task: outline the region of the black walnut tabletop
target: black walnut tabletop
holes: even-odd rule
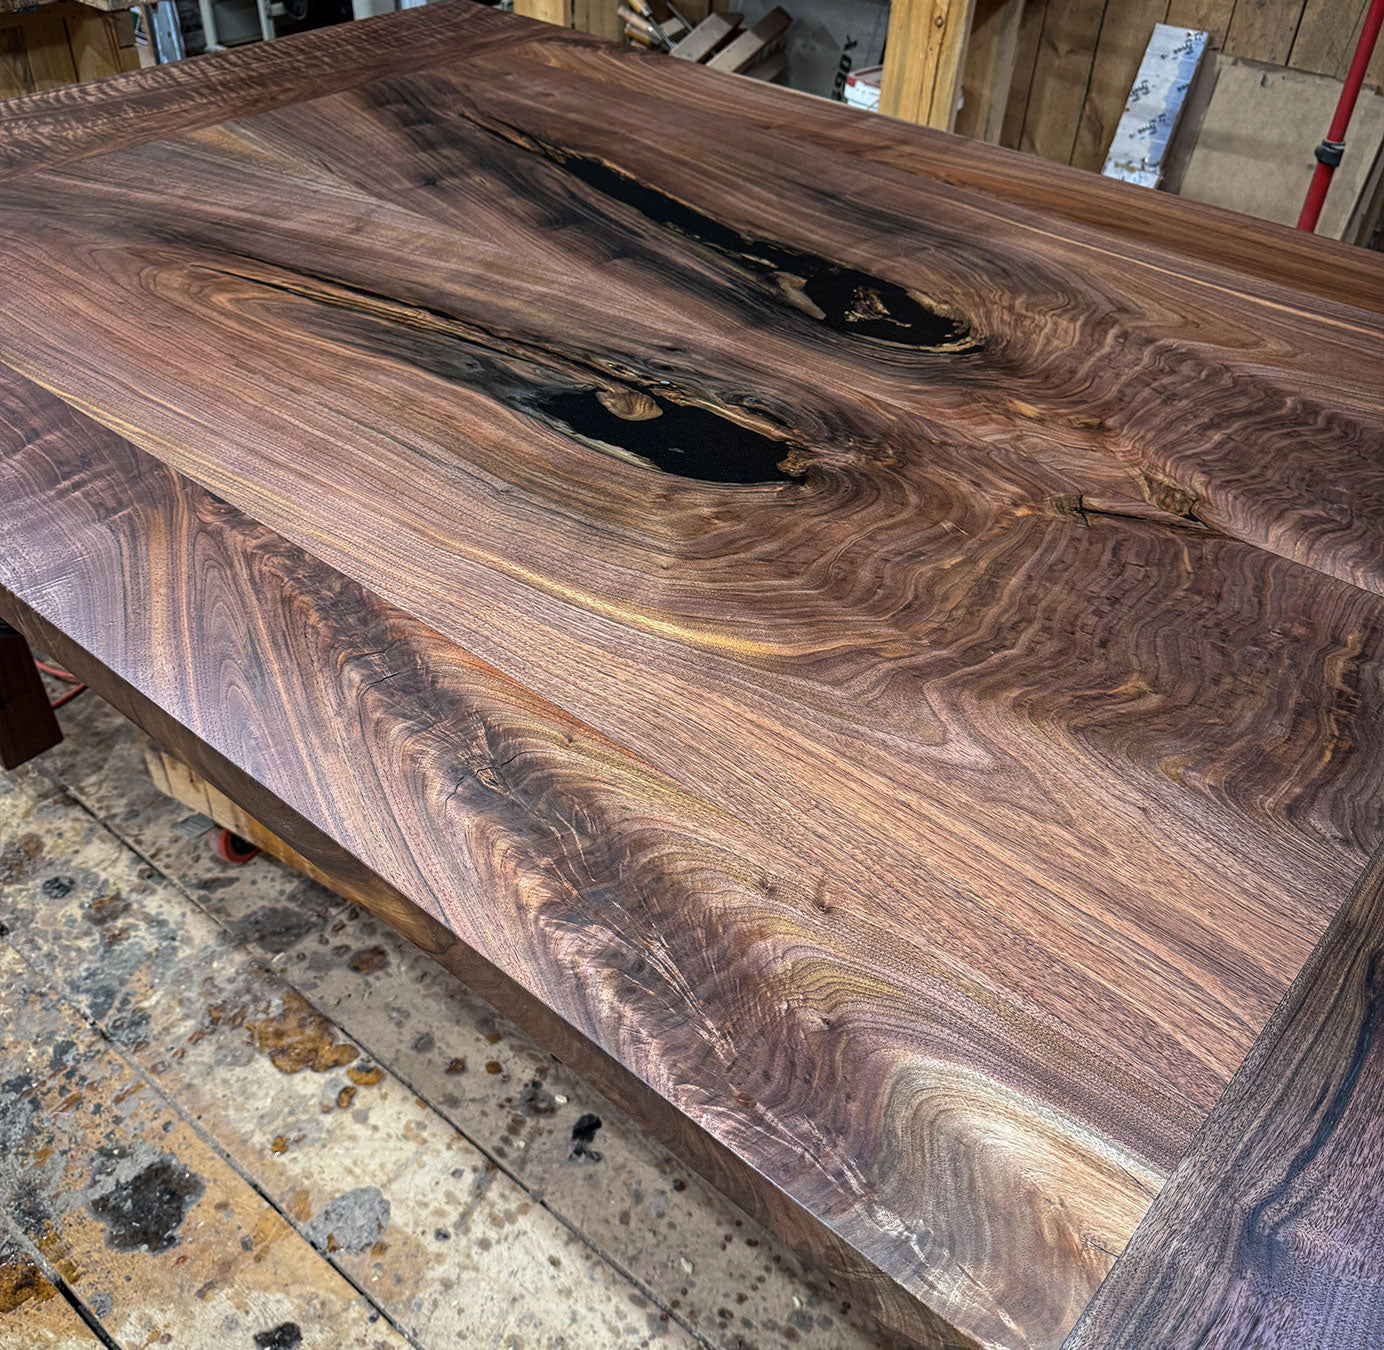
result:
[[[1059,1347],[1384,841],[1384,264],[1360,251],[450,0],[433,7],[0,104],[0,612],[172,737],[181,733],[389,894],[403,924],[548,1022],[734,1192],[891,1327],[924,1346]]]

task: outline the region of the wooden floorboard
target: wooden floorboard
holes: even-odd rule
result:
[[[163,1335],[191,1330],[187,1345],[211,1346],[236,1333],[246,1340],[292,1323],[349,1350],[407,1350],[408,1341],[383,1320],[373,1302],[333,1269],[270,1201],[231,1167],[123,1051],[120,1025],[113,1027],[114,1045],[63,999],[47,972],[30,965],[7,940],[0,944],[0,1016],[4,1040],[1,1118],[7,1143],[0,1165],[8,1221],[64,1279],[88,1314],[121,1348],[156,1344]],[[88,901],[106,899],[109,913],[122,897],[88,896]],[[87,985],[88,1002],[101,998],[99,986]]]
[[[37,1350],[103,1350],[103,1341],[75,1305],[62,1294],[63,1278],[45,1262],[35,1246],[17,1233],[5,1215],[0,1212],[0,1335],[6,1344],[25,1345]]]
[[[252,954],[230,948],[221,929],[168,887],[140,882],[142,859],[97,834],[87,847],[45,819],[44,849],[75,885],[55,901],[37,880],[5,898],[10,939],[42,979],[111,1039],[256,1191],[368,1299],[369,1307],[400,1332],[399,1345],[455,1345],[532,1334],[582,1345],[660,1346],[688,1350],[696,1343],[686,1329],[635,1303],[642,1293],[419,1098],[417,1094],[343,1035],[297,991],[264,971]],[[208,1272],[190,1282],[201,1294],[197,1323],[217,1324],[221,1287],[236,1301],[239,1268],[232,1236],[226,1279]],[[74,1165],[52,1182],[52,1203],[68,1203],[81,1194]],[[68,1149],[99,1164],[99,1145],[74,1139]],[[4,1003],[12,1016],[25,1012],[8,986]],[[279,1294],[296,1296],[285,1270]],[[131,1338],[127,1324],[115,1323],[122,1344]],[[557,1281],[567,1297],[551,1298],[548,1286]],[[17,1165],[33,1155],[22,1147],[12,1158]],[[100,878],[99,885],[82,884],[85,872]],[[29,1066],[10,1062],[11,1076]],[[98,1087],[82,1088],[99,1103]],[[322,1283],[340,1282],[324,1269]]]
[[[14,318],[0,333],[0,580],[8,613],[65,634],[79,656],[334,846],[425,945],[475,969],[672,1119],[715,1172],[915,1339],[1058,1345],[1251,1046],[1384,833],[1381,329],[1338,251],[1299,239],[1274,263],[1234,264],[1272,236],[1247,223],[1227,245],[1189,244],[1213,217],[1169,202],[1166,248],[1100,219],[1105,188],[1062,211],[892,165],[900,135],[926,160],[926,137],[839,114],[872,148],[848,154],[791,93],[745,96],[715,74],[673,68],[663,86],[616,89],[609,48],[444,5],[428,24],[485,23],[488,41],[405,67],[406,21],[352,30],[346,87],[318,88],[313,46],[287,49],[300,100],[266,90],[243,60],[178,122],[177,94],[128,82],[68,105],[40,103],[8,189],[0,274]],[[129,124],[146,97],[158,116],[149,136]]]

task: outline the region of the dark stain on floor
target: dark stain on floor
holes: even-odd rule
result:
[[[568,1157],[572,1160],[587,1160],[593,1162],[600,1162],[604,1155],[591,1147],[595,1137],[602,1125],[602,1118],[592,1113],[584,1113],[575,1123],[571,1132],[571,1145]]]
[[[275,1327],[255,1334],[254,1343],[256,1350],[296,1350],[302,1344],[302,1335],[300,1327],[295,1322],[284,1322]]]
[[[43,840],[39,835],[28,832],[0,853],[0,882],[15,882],[23,880],[43,857]]]
[[[18,1153],[27,1146],[34,1127],[39,1106],[34,1094],[35,1080],[28,1074],[17,1074],[0,1082],[0,1158]]]
[[[131,910],[131,903],[124,898],[120,889],[113,889],[92,900],[86,908],[86,912],[91,922],[98,927],[103,927],[126,916]]]
[[[146,1250],[155,1254],[176,1245],[178,1229],[205,1188],[204,1180],[171,1156],[163,1154],[131,1176],[91,1200],[89,1209],[107,1228],[107,1245],[118,1251]]]
[[[307,1069],[319,1073],[329,1072],[353,1063],[360,1054],[354,1046],[337,1040],[335,1026],[295,991],[287,990],[281,996],[277,1010],[258,1017],[248,1017],[244,1009],[208,1009],[214,1020],[225,1018],[235,1025],[244,1025],[251,1035],[256,1048],[281,1072],[291,1074]]]
[[[320,926],[320,919],[312,912],[294,907],[277,905],[261,907],[233,925],[234,934],[243,941],[255,943],[271,954],[279,954],[289,950]]]
[[[361,949],[352,954],[348,963],[352,970],[361,973],[372,973],[382,969],[388,964],[388,954],[384,948],[377,946]]]

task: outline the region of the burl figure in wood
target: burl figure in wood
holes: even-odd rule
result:
[[[926,1346],[1058,1347],[1178,1163],[1384,836],[1384,475],[1379,268],[1327,243],[974,147],[940,136],[453,2],[29,101],[1,112],[0,611],[178,749],[224,790],[539,1032],[891,1325]]]

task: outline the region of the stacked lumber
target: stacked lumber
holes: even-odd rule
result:
[[[785,69],[784,41],[793,18],[781,7],[776,7],[751,27],[743,27],[743,15],[732,12],[713,12],[668,49],[673,57],[706,65],[711,68],[769,81],[777,79]]]
[[[515,0],[515,13],[608,38],[623,38],[632,44],[732,73],[740,73],[770,82],[778,78],[787,66],[782,46],[793,18],[780,6],[746,28],[743,14],[720,9],[726,0],[681,0],[676,5],[664,0]]]

